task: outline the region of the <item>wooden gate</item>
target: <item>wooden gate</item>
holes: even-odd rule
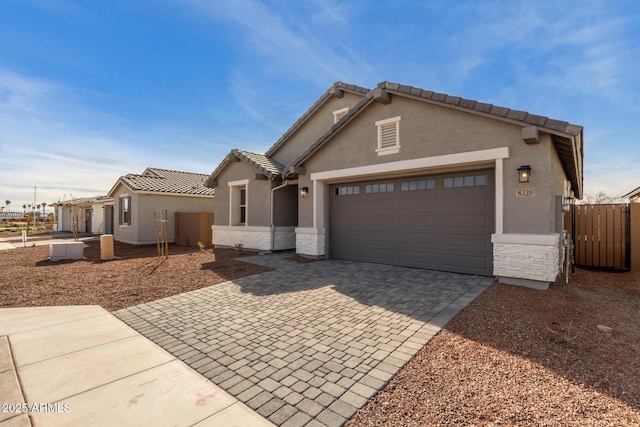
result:
[[[628,204],[597,204],[595,205],[575,205],[573,215],[573,231],[575,250],[575,262],[576,266],[624,270],[630,270],[630,210]]]

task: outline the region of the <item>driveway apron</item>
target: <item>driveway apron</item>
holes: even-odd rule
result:
[[[493,282],[494,278],[373,264],[333,260],[302,264],[284,259],[288,254],[272,254],[241,259],[274,267],[274,271],[239,279],[117,311],[115,315],[189,365],[217,385],[278,426],[341,426],[379,390],[453,317]]]

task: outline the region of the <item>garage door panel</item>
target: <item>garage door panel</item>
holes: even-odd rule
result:
[[[488,267],[486,257],[468,256],[457,254],[443,254],[442,256],[443,264],[446,268],[455,269],[461,272],[475,273],[480,270],[486,270]]]
[[[369,246],[375,246],[385,244],[383,245],[388,245],[393,244],[396,239],[396,236],[394,232],[381,230],[370,229],[362,232],[359,237],[369,242]]]
[[[442,224],[447,227],[466,228],[487,228],[488,224],[488,220],[485,215],[447,215],[443,217]]]
[[[440,217],[435,215],[414,214],[412,215],[403,215],[402,221],[399,225],[400,229],[415,228],[423,229],[436,226],[440,224]]]
[[[457,211],[465,211],[470,209],[475,210],[484,210],[489,206],[487,206],[490,201],[487,199],[486,194],[476,194],[466,192],[468,193],[454,196],[448,195],[442,198],[442,209],[449,209]],[[472,187],[476,190],[477,190],[477,187]]]
[[[444,234],[442,238],[443,246],[449,247],[449,246],[461,248],[474,248],[487,249],[490,245],[490,239],[487,235],[453,234]]]
[[[437,266],[441,265],[442,254],[436,252],[414,251],[403,250],[399,252],[400,259],[402,259],[406,266],[414,267],[427,268],[433,268]]]
[[[364,182],[330,186],[329,215],[329,255],[334,258],[488,275],[492,273],[492,247],[490,236],[494,228],[494,194],[493,171],[474,171],[467,173],[390,180],[384,181],[394,190],[383,193],[366,193],[366,188],[376,188],[371,182]],[[336,195],[336,187],[360,186],[360,194]],[[436,183],[428,188],[411,184],[412,181],[431,180]],[[482,180],[464,178],[469,176],[485,176]],[[461,182],[471,184],[455,187]],[[449,187],[444,186],[446,178],[448,183]]]
[[[407,249],[416,250],[420,248],[437,247],[440,243],[441,239],[440,235],[434,232],[429,233],[425,232],[419,232],[402,232],[396,234],[398,238],[400,244]]]
[[[377,262],[383,263],[387,260],[394,257],[394,253],[393,249],[380,247],[376,248],[372,247],[365,250],[362,255],[363,255]]]

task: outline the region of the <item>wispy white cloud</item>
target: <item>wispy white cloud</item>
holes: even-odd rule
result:
[[[0,197],[14,201],[30,201],[33,186],[39,187],[38,199],[49,203],[67,195],[88,196],[107,192],[119,176],[129,173],[139,173],[149,166],[153,166],[207,173],[214,168],[216,159],[202,156],[216,151],[216,145],[206,130],[193,129],[168,123],[136,123],[93,109],[82,99],[84,94],[71,88],[4,69],[0,69],[0,156],[2,163],[0,170]],[[217,150],[226,153],[227,148]]]
[[[583,95],[596,89],[600,91],[599,96],[611,100],[625,95],[625,87],[628,83],[629,50],[637,50],[637,40],[625,39],[625,28],[636,25],[632,19],[611,15],[609,2],[591,1],[577,6],[573,3],[543,2],[525,8],[521,2],[502,2],[484,3],[471,8],[466,6],[460,10],[472,24],[468,28],[451,38],[451,42],[458,47],[460,77],[467,78],[485,64],[504,60],[504,68],[517,67],[518,74],[513,75],[515,85],[525,83],[533,88],[553,91],[564,96]]]
[[[210,16],[215,21],[223,21],[236,29],[233,37],[239,37],[240,56],[232,66],[233,93],[239,105],[243,106],[249,114],[265,123],[273,113],[273,101],[278,102],[280,83],[286,81],[290,84],[295,82],[323,90],[336,80],[354,82],[371,81],[375,75],[374,68],[362,54],[352,45],[348,36],[352,30],[349,19],[350,7],[327,0],[296,3],[265,2],[258,0],[220,1],[213,3],[202,0],[183,0]],[[288,117],[289,124],[293,117]]]

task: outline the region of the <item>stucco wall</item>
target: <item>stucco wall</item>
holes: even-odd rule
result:
[[[307,186],[312,187],[309,174],[316,172],[458,153],[509,146],[510,157],[504,160],[504,233],[534,233],[547,234],[555,231],[555,197],[558,183],[565,177],[558,174],[554,149],[549,136],[542,134],[541,144],[526,145],[523,141],[520,126],[450,108],[446,108],[407,98],[392,96],[392,103],[385,105],[375,102],[310,158],[305,164],[307,173],[299,178],[299,187]],[[378,156],[376,152],[377,134],[376,121],[401,115],[400,132],[400,151],[396,154]],[[312,197],[299,200],[299,227],[312,227],[313,208]],[[532,166],[532,178],[529,184],[518,184],[517,167],[526,164]],[[535,197],[517,198],[516,191],[520,188],[534,188]],[[445,168],[430,171],[434,173],[445,172]]]
[[[147,194],[135,193],[120,184],[113,193],[114,204],[114,240],[135,244],[150,244],[156,242],[154,223],[154,211],[158,220],[164,215],[166,208],[168,215],[168,241],[173,243],[175,236],[175,212],[213,212],[213,198],[188,196]],[[131,225],[124,225],[119,223],[120,196],[131,195]]]
[[[230,193],[229,182],[249,179],[247,190],[248,203],[247,206],[247,221],[249,226],[270,226],[271,217],[270,206],[271,188],[280,184],[270,180],[256,180],[255,177],[258,172],[256,168],[244,161],[230,162],[218,178],[218,185],[216,188],[216,196],[213,203],[214,217],[214,225],[219,225],[226,226],[235,224],[230,224],[229,211]]]
[[[92,211],[91,216],[92,214],[91,223],[91,229],[90,231],[94,234],[104,234],[105,230],[105,226],[104,203],[93,203],[91,206]]]
[[[274,153],[271,157],[286,166],[300,154],[310,145],[323,134],[333,125],[334,121],[333,111],[341,109],[345,107],[353,107],[363,97],[348,92],[344,92],[344,96],[340,98],[331,97],[306,121],[304,125],[297,130],[290,136],[288,141]]]

